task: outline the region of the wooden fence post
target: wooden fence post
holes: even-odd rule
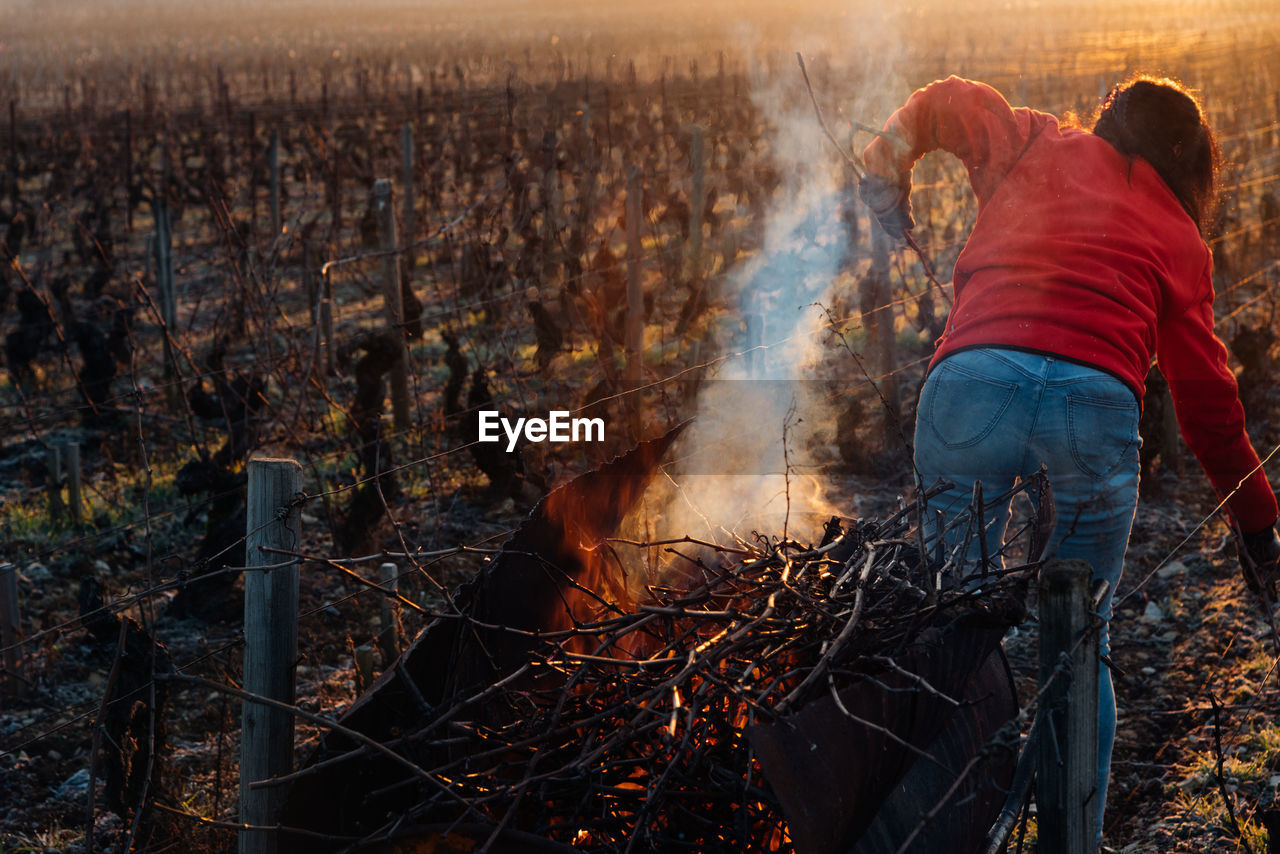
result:
[[[355,688],[357,696],[364,694],[374,680],[374,658],[372,646],[362,645],[355,648],[354,662],[355,666]]]
[[[343,224],[342,201],[342,184],[338,151],[338,140],[329,117],[329,109],[327,99],[327,83],[322,90],[322,104],[326,168],[325,167],[326,199],[330,210],[329,241],[331,245],[337,242]]]
[[[19,182],[20,178],[16,120],[17,100],[10,98],[9,105],[10,137],[9,142],[9,191],[12,208],[17,209],[19,198]]]
[[[611,109],[611,92],[610,88],[607,84],[604,89],[605,101],[605,120],[604,118],[606,141],[606,154],[605,159],[608,164],[612,162],[613,143],[612,134]]]
[[[332,270],[326,266],[322,272],[320,284],[321,288],[321,296],[319,306],[319,330],[323,337],[324,347],[324,354],[322,364],[326,376],[333,376],[335,372],[335,353],[333,303],[332,278]]]
[[[282,227],[280,195],[279,152],[279,135],[278,130],[274,129],[270,133],[268,156],[270,191],[270,219],[273,241],[279,238]]]
[[[392,368],[390,377],[395,431],[403,434],[409,429],[411,421],[410,399],[408,389],[408,357],[403,325],[403,303],[398,258],[395,252],[397,247],[395,213],[393,205],[391,181],[379,178],[374,185],[374,199],[379,235],[379,250],[384,253],[382,260],[382,274],[387,322],[401,348],[401,356]]]
[[[3,648],[3,665],[6,677],[3,681],[7,694],[16,695],[23,693],[24,687],[22,669],[22,650],[18,644],[21,639],[19,602],[16,565],[9,563],[0,563],[0,648]]]
[[[1036,790],[1040,854],[1085,854],[1096,851],[1098,831],[1097,753],[1098,744],[1099,638],[1090,591],[1092,571],[1087,563],[1078,559],[1048,562],[1041,570],[1039,587],[1040,649],[1039,677],[1041,686],[1038,784]]]
[[[156,265],[156,280],[161,318],[165,328],[163,338],[163,352],[166,399],[170,409],[176,410],[180,408],[183,396],[178,377],[176,356],[173,346],[173,338],[177,332],[177,301],[174,280],[171,222],[166,198],[162,194],[153,200],[153,212],[155,220],[154,258]],[[168,186],[168,164],[165,156],[164,177],[163,186]]]
[[[690,154],[692,178],[690,209],[688,253],[688,279],[692,287],[699,289],[702,270],[703,237],[702,230],[705,213],[705,131],[699,124],[692,127],[692,140]]]
[[[176,299],[174,294],[171,222],[168,209],[167,199],[159,197],[154,200],[155,236],[154,247],[156,266],[156,279],[162,319],[172,335],[176,328]]]
[[[287,703],[294,703],[299,583],[297,563],[283,555],[262,551],[263,547],[296,550],[300,547],[300,511],[291,505],[302,486],[302,467],[292,459],[254,459],[249,462],[247,503],[246,566],[244,577],[245,595],[243,686],[247,692]],[[284,790],[278,786],[251,790],[249,783],[290,772],[293,752],[294,719],[288,712],[246,699],[242,704],[242,724],[240,782],[240,822],[252,825],[275,825]],[[239,839],[239,854],[273,854],[278,847],[275,832],[241,831]]]
[[[390,667],[399,655],[398,623],[399,603],[393,596],[384,594],[380,604],[380,632],[378,638],[378,644],[382,653],[384,669]],[[397,594],[399,588],[398,577],[398,568],[396,564],[388,562],[380,565],[380,583],[386,589]]]
[[[248,225],[250,234],[256,234],[257,224],[258,180],[251,179],[248,183]],[[255,161],[258,154],[256,132],[256,116],[254,111],[250,110],[247,115],[247,129],[245,143],[245,149],[249,157]],[[257,178],[260,174],[253,168],[253,178]]]
[[[553,252],[557,244],[557,232],[561,210],[560,187],[560,177],[558,167],[558,134],[553,130],[549,130],[544,135],[541,146],[545,161],[545,167],[542,177],[541,192],[542,213],[540,243],[540,256],[543,281],[553,280],[556,276]]]
[[[641,440],[642,420],[640,395],[634,390],[639,387],[642,374],[642,358],[644,325],[643,292],[640,271],[641,245],[641,223],[643,207],[641,201],[641,185],[637,168],[633,166],[628,168],[626,179],[626,209],[627,311],[625,334],[626,366],[626,382],[630,395],[631,426],[634,440]]]
[[[305,241],[302,247],[302,268],[301,273],[302,283],[308,300],[310,321],[319,341],[318,323],[319,319],[319,309],[321,298],[318,273],[319,267],[316,250],[311,242]]]
[[[49,446],[45,452],[46,468],[47,511],[51,523],[56,524],[63,514],[65,507],[61,493],[62,471],[62,463],[61,448],[57,446]]]
[[[124,125],[125,131],[123,157],[123,179],[125,194],[124,204],[125,212],[125,226],[127,234],[132,234],[133,228],[133,203],[132,182],[133,160],[133,140],[131,111],[126,108],[124,112]]]
[[[415,148],[413,126],[407,122],[402,125],[401,143],[402,149],[403,222],[402,226],[406,245],[414,242],[416,224],[415,207],[416,192],[415,187]],[[406,249],[405,266],[406,271],[412,271],[415,265],[416,253],[414,249]]]
[[[229,87],[226,81],[223,67],[219,64],[216,68],[216,88],[218,101],[217,108],[221,111],[223,122],[223,133],[230,133],[232,127],[231,110],[229,91]]]
[[[309,304],[313,335],[312,370],[314,376],[325,377],[332,375],[331,316],[327,303],[329,296],[329,274],[327,269],[323,269],[318,259],[318,254],[313,244],[309,242],[303,245],[303,264],[302,277]]]
[[[83,524],[83,510],[81,490],[81,472],[80,447],[77,442],[69,442],[64,445],[64,458],[68,487],[68,501],[72,523],[78,528]]]

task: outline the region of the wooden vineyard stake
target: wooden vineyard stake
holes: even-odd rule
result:
[[[21,637],[17,566],[11,563],[0,563],[0,648],[3,652],[4,679],[0,681],[5,688],[5,694],[16,695],[23,693],[22,654],[20,643]]]
[[[56,524],[61,518],[65,509],[61,493],[62,469],[62,461],[61,448],[57,446],[49,446],[45,452],[46,469],[47,513],[51,524]]]
[[[68,487],[68,500],[71,520],[76,529],[83,525],[83,509],[81,487],[81,471],[80,448],[79,444],[75,442],[69,442],[64,445],[65,454],[64,458]]]
[[[177,374],[176,356],[174,351],[173,340],[177,332],[177,302],[174,278],[171,223],[167,200],[163,194],[153,200],[153,210],[155,221],[155,233],[152,245],[154,253],[157,293],[163,326],[163,352],[166,399],[171,410],[177,410],[181,407],[182,393]],[[164,171],[166,179],[163,183],[167,186],[168,165],[166,156]]]
[[[290,704],[294,703],[299,583],[297,561],[263,548],[297,551],[300,544],[300,511],[292,504],[302,488],[302,468],[294,459],[255,459],[249,462],[247,503],[246,566],[244,575],[245,597],[243,684],[245,692]],[[242,726],[240,780],[240,822],[254,826],[274,825],[284,792],[279,786],[251,789],[249,783],[288,773],[292,765],[294,721],[289,712],[245,699],[242,704]],[[273,854],[278,846],[275,832],[241,831],[239,839],[239,854]]]
[[[329,270],[321,266],[314,244],[307,243],[303,249],[303,281],[310,307],[310,317],[313,328],[313,376],[327,377],[332,375],[334,358],[332,342],[331,278]]]
[[[415,207],[415,165],[416,159],[413,126],[407,122],[402,127],[401,139],[402,159],[403,222],[402,227],[406,244],[410,244],[414,241],[416,224]],[[410,272],[414,269],[416,252],[412,249],[407,249],[405,257],[405,271]]]
[[[123,181],[125,197],[124,201],[126,233],[132,234],[133,228],[133,200],[132,185],[133,155],[132,150],[133,146],[132,119],[130,109],[125,109],[124,115]]]
[[[388,562],[380,565],[380,581],[383,588],[391,592],[390,596],[385,593],[380,604],[380,632],[378,638],[378,645],[382,653],[384,669],[390,667],[399,655],[398,621],[399,604],[395,596],[399,590],[397,564]]]
[[[338,139],[330,122],[326,97],[324,102],[323,111],[326,168],[325,172],[326,198],[330,210],[329,241],[331,245],[336,242],[341,231],[343,222],[342,207],[342,186],[338,153]]]
[[[174,291],[174,270],[173,266],[171,222],[166,198],[156,198],[155,203],[155,239],[153,244],[155,255],[157,288],[160,305],[161,316],[171,335],[176,330],[176,301]]]
[[[557,242],[557,232],[561,210],[560,187],[560,178],[557,164],[559,143],[556,132],[552,130],[545,133],[542,142],[542,152],[545,158],[545,167],[542,177],[541,195],[543,210],[541,229],[540,251],[543,281],[552,280],[556,277],[553,258],[553,251]]]
[[[250,233],[256,234],[258,225],[258,189],[257,170],[253,169],[254,174],[248,182],[248,225]],[[254,158],[258,156],[256,136],[256,114],[251,109],[247,116],[247,126],[245,142],[245,150],[248,157]]]
[[[272,129],[270,136],[268,154],[269,181],[270,187],[270,219],[273,241],[280,237],[282,229],[282,219],[280,195],[279,152],[279,135],[278,130]]]
[[[321,293],[319,304],[319,311],[318,324],[323,343],[323,356],[322,365],[326,376],[333,376],[335,372],[335,355],[333,298],[331,269],[325,268],[322,274],[320,283]]]
[[[232,125],[231,109],[229,87],[226,81],[223,67],[219,64],[216,69],[216,83],[217,95],[221,109],[224,126],[224,133],[230,133]]]
[[[1040,702],[1039,768],[1036,796],[1041,854],[1083,854],[1096,851],[1098,830],[1097,777],[1099,658],[1099,640],[1090,591],[1092,568],[1081,560],[1054,560],[1041,569],[1039,590],[1040,644],[1039,678],[1042,691]]]
[[[19,195],[19,165],[16,116],[17,104],[16,99],[10,99],[9,104],[10,137],[9,142],[9,189],[11,205],[16,210],[18,205]]]
[[[688,280],[692,288],[701,289],[703,238],[702,231],[705,214],[705,131],[700,125],[694,125],[692,129],[692,139],[690,153],[692,176],[689,223],[688,262]]]
[[[374,679],[374,660],[373,647],[366,645],[362,645],[355,648],[355,687],[357,695],[362,695],[370,686]]]
[[[606,85],[605,90],[605,116],[604,121],[606,134],[605,147],[605,158],[606,162],[612,162],[613,144],[611,114],[611,89]]]
[[[310,319],[318,341],[319,337],[318,323],[321,294],[318,282],[319,265],[317,259],[317,255],[314,245],[308,241],[302,245],[302,268],[301,272],[302,282],[308,301]]]
[[[642,363],[644,310],[642,285],[640,272],[642,207],[641,200],[641,186],[637,169],[631,166],[627,171],[625,216],[626,222],[627,307],[625,334],[626,364],[626,384],[630,394],[631,431],[635,440],[641,439],[642,421],[640,395],[635,390],[639,387],[642,374]]]
[[[404,343],[403,304],[397,249],[395,214],[393,204],[391,181],[381,178],[374,185],[374,202],[378,228],[379,249],[382,254],[382,274],[384,298],[388,326],[402,348],[401,355],[390,371],[391,391],[395,430],[402,434],[410,428],[411,414],[408,386],[408,354]]]

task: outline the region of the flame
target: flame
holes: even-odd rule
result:
[[[678,687],[673,687],[672,692],[673,696],[672,705],[669,722],[666,728],[666,733],[669,738],[674,738],[676,733],[679,712],[681,707],[681,698]]]
[[[635,610],[635,602],[626,587],[627,570],[605,540],[615,534],[614,526],[606,527],[601,517],[615,517],[621,513],[601,513],[599,509],[575,502],[577,496],[566,490],[553,492],[547,497],[544,509],[545,515],[558,529],[557,553],[565,559],[559,567],[566,575],[557,581],[562,606],[548,615],[551,631],[564,631],[596,622],[611,612],[629,613]],[[618,477],[618,488],[611,497],[619,506],[629,506],[644,484],[630,484]],[[568,651],[590,654],[602,654],[592,647],[592,637],[583,635],[570,638],[566,645]]]
[[[547,616],[549,630],[562,631],[589,626],[616,615],[634,613],[646,587],[646,568],[633,547],[618,548],[608,541],[630,524],[626,519],[644,515],[643,500],[665,444],[649,443],[588,476],[573,489],[555,489],[543,500],[542,513],[550,529],[556,567],[564,574],[556,580],[560,606]],[[568,652],[618,658],[645,658],[658,648],[644,631],[625,632],[618,641],[602,641],[603,634],[585,631],[566,640],[562,647]]]
[[[665,605],[709,583],[716,589],[713,608],[733,609],[744,588],[715,584],[717,566],[737,565],[746,580],[768,570],[765,561],[743,560],[745,514],[729,525],[716,522],[714,517],[742,511],[753,497],[731,488],[733,479],[704,475],[697,481],[699,502],[669,477],[650,478],[657,464],[651,458],[646,466],[624,465],[569,489],[555,490],[544,499],[538,539],[528,541],[539,548],[547,580],[554,580],[554,606],[544,617],[547,631],[571,633],[557,643],[567,656],[592,656],[592,666],[612,667],[611,662],[688,657],[690,667],[683,681],[636,700],[650,723],[654,765],[633,770],[625,779],[611,781],[607,812],[620,821],[636,814],[636,797],[666,777],[659,769],[684,762],[707,744],[733,745],[754,718],[750,703],[717,696],[714,709],[703,698],[707,678],[755,684],[755,668],[720,660],[704,671],[691,666],[742,626],[712,619],[685,622],[681,617],[646,615],[629,621],[625,630],[613,631],[605,624],[612,618],[643,612],[642,605]],[[778,851],[789,845],[787,832],[771,817],[759,827],[759,850]],[[791,519],[818,504],[816,481],[797,477]],[[739,549],[730,554],[689,544],[670,550],[651,543],[686,535],[727,543]],[[574,847],[598,847],[603,840],[589,829],[565,829]],[[788,690],[790,682],[782,678],[769,688],[772,693]],[[619,685],[625,686],[630,667],[619,664]],[[788,561],[781,570],[786,584],[795,570]],[[712,732],[703,729],[703,715],[715,721]],[[702,525],[686,527],[690,517],[690,507]],[[770,806],[758,803],[755,812],[768,815]],[[723,731],[720,721],[727,722],[737,733]],[[790,655],[782,651],[779,660],[784,666]],[[573,687],[587,691],[587,679]],[[777,505],[775,491],[764,495]],[[634,623],[652,620],[637,629]],[[584,729],[583,738],[596,737]]]
[[[677,555],[655,546],[644,549],[609,541],[620,536],[634,542],[653,542],[688,535],[742,545],[744,524],[768,531],[771,513],[782,526],[787,517],[831,518],[818,477],[794,474],[791,478],[698,475],[688,483],[678,483],[664,470],[658,474],[662,456],[683,427],[658,440],[650,441],[565,488],[553,490],[544,500],[541,510],[547,539],[538,544],[554,578],[556,606],[545,617],[545,628],[554,632],[584,630],[565,639],[561,645],[567,653],[619,659],[647,659],[663,646],[657,634],[641,629],[610,637],[607,632],[590,630],[612,616],[635,613],[638,604],[666,597],[655,588],[677,592],[706,582],[699,562],[716,563],[724,556],[694,547],[681,549]],[[715,628],[695,639],[697,655],[721,639]]]

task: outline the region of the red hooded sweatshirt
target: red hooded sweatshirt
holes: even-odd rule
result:
[[[863,153],[867,168],[885,177],[900,180],[923,154],[941,148],[963,161],[978,202],[978,217],[953,272],[954,306],[930,367],[961,349],[1004,347],[1050,354],[1094,366],[1123,380],[1141,401],[1146,375],[1155,356],[1169,385],[1182,435],[1221,496],[1241,487],[1228,504],[1245,532],[1262,530],[1277,520],[1277,501],[1247,435],[1235,378],[1228,366],[1226,349],[1213,330],[1211,255],[1194,222],[1162,179],[1144,159],[1121,155],[1108,142],[1082,129],[1060,128],[1054,116],[1025,108],[1014,109],[990,86],[952,76],[916,91],[885,125],[906,144],[898,145],[879,137]]]

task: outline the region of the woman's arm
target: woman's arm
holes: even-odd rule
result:
[[[1168,382],[1181,433],[1220,496],[1227,496],[1240,487],[1227,504],[1244,532],[1256,532],[1267,528],[1277,521],[1277,501],[1245,429],[1245,417],[1234,375],[1228,367],[1226,348],[1214,332],[1212,285],[1206,280],[1202,291],[1205,295],[1200,301],[1162,321],[1157,331],[1158,362]]]
[[[988,199],[1036,134],[1057,120],[1052,116],[1025,108],[1013,109],[998,91],[986,84],[952,76],[916,91],[887,121],[884,130],[892,138],[878,137],[867,146],[862,155],[864,163],[870,171],[886,179],[901,182],[921,156],[931,151],[941,149],[956,155],[966,166],[971,184],[980,204]]]

